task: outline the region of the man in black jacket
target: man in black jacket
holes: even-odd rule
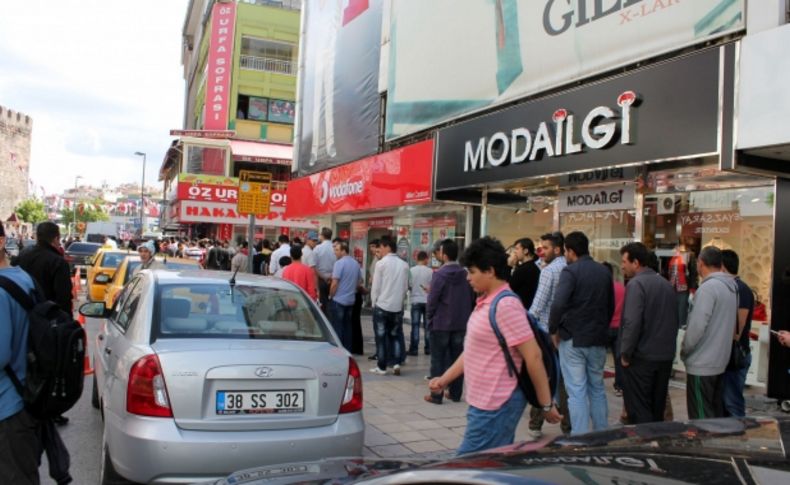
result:
[[[60,238],[59,228],[55,223],[47,221],[39,224],[36,231],[37,245],[26,247],[20,254],[18,260],[18,266],[32,276],[42,289],[46,298],[56,303],[62,310],[71,314],[73,309],[72,304],[72,290],[71,273],[68,264],[65,260],[59,244]]]
[[[621,268],[625,277],[630,279],[626,289],[619,338],[624,381],[624,402],[630,424],[663,421],[669,381],[676,349],[676,341],[679,327],[678,316],[675,306],[676,297],[672,285],[648,266],[649,252],[644,244],[635,241],[621,248]]]
[[[537,290],[540,276],[540,270],[535,263],[536,259],[534,242],[528,238],[522,238],[515,242],[513,248],[517,261],[509,282],[510,287],[520,298],[525,308],[529,309],[532,304],[534,298]]]
[[[72,302],[72,286],[70,269],[61,251],[59,227],[54,223],[47,221],[39,224],[36,231],[37,244],[26,248],[20,253],[17,264],[33,278],[42,290],[46,298],[54,302],[64,311],[71,315],[73,311]],[[58,416],[52,420],[59,425],[65,425],[68,421],[68,417]],[[76,274],[79,275],[79,268]]]
[[[569,233],[565,239],[565,254],[568,265],[562,270],[549,318],[549,332],[559,350],[561,370],[568,396],[568,406],[570,411],[572,435],[587,433],[592,419],[594,432],[608,427],[608,411],[603,376],[609,327],[614,310],[613,282],[611,272],[601,264],[594,261],[589,254],[589,240],[581,231]]]

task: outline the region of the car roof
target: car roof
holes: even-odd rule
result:
[[[188,270],[170,271],[166,269],[155,269],[146,271],[153,273],[160,283],[169,284],[179,283],[182,284],[227,284],[233,276],[233,272],[227,271],[203,270]],[[297,286],[289,281],[274,277],[258,275],[247,273],[238,273],[236,276],[236,284],[268,287],[278,289],[293,289]]]
[[[86,247],[93,247],[100,248],[104,245],[97,243],[78,241],[80,242],[74,242],[70,245],[69,246],[69,250],[72,248],[81,247],[79,246]]]

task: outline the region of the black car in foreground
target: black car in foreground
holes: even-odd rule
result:
[[[563,437],[523,443],[462,456],[447,461],[346,459],[306,462],[264,467],[237,472],[222,480],[207,483],[218,485],[309,484],[423,484],[427,483],[480,484],[573,484],[584,485],[607,484],[703,484],[707,485],[760,484],[790,484],[790,419],[751,417],[691,421],[686,423],[665,422],[623,427],[572,437]]]
[[[72,242],[65,251],[64,256],[69,265],[72,275],[73,275],[77,266],[86,266],[90,265],[94,256],[102,246],[102,244],[85,242]],[[83,268],[80,274],[85,274],[87,269]]]

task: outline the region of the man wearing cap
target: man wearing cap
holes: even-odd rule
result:
[[[312,230],[307,233],[305,243],[302,249],[302,263],[311,268],[315,269],[316,263],[315,259],[314,250],[318,243],[318,231]]]
[[[147,269],[156,269],[160,264],[154,260],[155,249],[153,241],[150,240],[143,243],[138,246],[138,253],[140,257],[141,264],[134,269],[133,275],[136,275],[139,271]]]

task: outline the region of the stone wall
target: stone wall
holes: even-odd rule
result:
[[[5,220],[12,214],[15,206],[28,197],[30,156],[31,150],[32,118],[22,113],[16,112],[0,105],[0,219]]]

